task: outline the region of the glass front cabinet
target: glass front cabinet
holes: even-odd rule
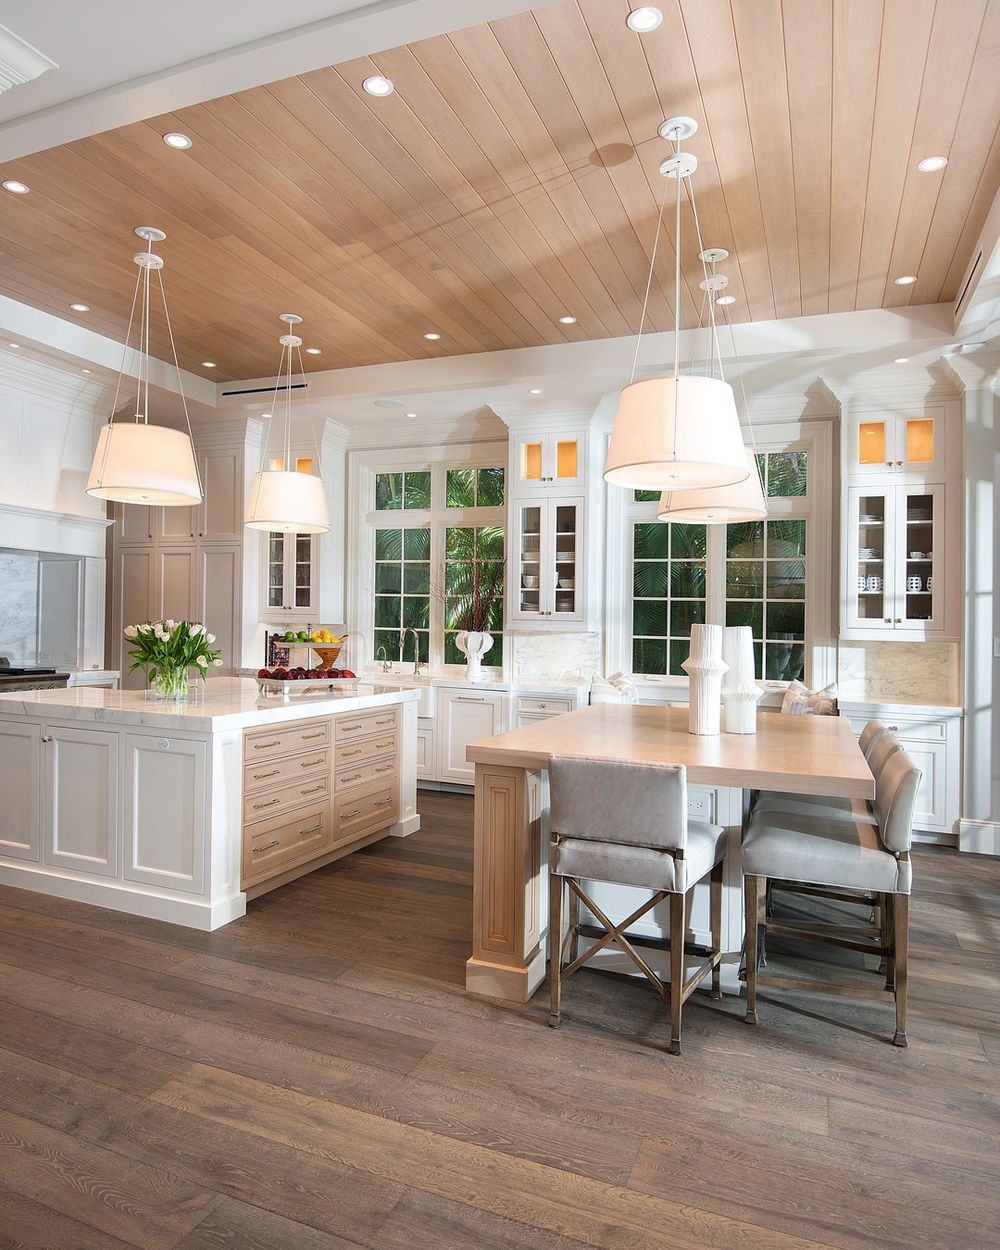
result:
[[[264,535],[264,568],[261,618],[266,621],[279,623],[283,621],[309,622],[315,619],[318,602],[318,535],[269,532]]]
[[[848,490],[848,514],[845,525],[842,638],[869,639],[890,636],[903,641],[945,636],[947,597],[944,541],[945,485],[908,484],[876,487],[855,486]]]
[[[535,625],[579,622],[584,619],[582,578],[584,563],[583,523],[585,504],[583,498],[553,498],[549,499],[522,499],[515,502],[517,524],[514,542],[511,546],[509,577],[510,594],[508,622],[530,622]]]
[[[945,443],[944,410],[933,409],[905,412],[855,412],[850,416],[845,470],[849,476],[880,477],[906,475],[940,475],[945,469]]]
[[[516,439],[513,458],[514,484],[518,489],[543,489],[583,486],[586,473],[586,433],[581,431],[559,431],[538,435],[519,435]]]

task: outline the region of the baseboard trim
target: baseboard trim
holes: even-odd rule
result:
[[[960,852],[980,854],[1000,857],[1000,822],[962,819],[959,822],[959,836],[958,840]]]

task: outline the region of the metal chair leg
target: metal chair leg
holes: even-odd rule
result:
[[[561,969],[562,957],[564,878],[553,872],[550,876],[549,953],[550,957],[550,1004],[549,1025],[554,1028],[560,1024],[561,989],[562,975]]]
[[[762,897],[765,892],[766,879],[752,875],[746,875],[744,880],[745,939],[746,955],[746,986],[747,1004],[745,1020],[748,1024],[757,1024],[756,996],[759,949],[759,928]]]
[[[895,993],[896,1023],[893,1045],[907,1047],[906,1027],[907,1023],[908,919],[909,895],[899,894],[892,897],[893,935],[893,958]]]
[[[680,892],[670,896],[669,910],[670,946],[669,954],[670,972],[670,993],[671,1037],[668,1052],[678,1056],[681,1052],[681,1029],[684,981],[684,942],[686,931],[686,896]]]
[[[713,956],[719,955],[721,951],[722,939],[723,872],[723,860],[712,868],[710,880],[710,919],[711,941]],[[711,998],[717,1000],[721,999],[721,964],[717,963],[712,971],[712,979]]]

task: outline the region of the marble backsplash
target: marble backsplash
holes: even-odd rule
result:
[[[38,554],[0,548],[0,655],[8,657],[12,666],[36,664],[37,650]]]
[[[895,697],[935,704],[954,704],[960,700],[960,648],[958,643],[877,641],[873,642],[842,642],[839,648],[838,671],[838,689],[842,698],[891,699]]]
[[[512,635],[513,680],[544,680],[548,681],[589,682],[595,673],[600,671],[601,657],[601,641],[599,632],[586,633],[518,633]]]

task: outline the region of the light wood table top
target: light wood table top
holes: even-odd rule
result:
[[[553,755],[648,764],[684,764],[689,782],[704,784],[864,799],[874,797],[874,780],[846,718],[760,713],[756,735],[695,736],[688,733],[688,709],[612,704],[598,704],[469,744],[466,757],[471,762],[534,770],[545,768]]]

